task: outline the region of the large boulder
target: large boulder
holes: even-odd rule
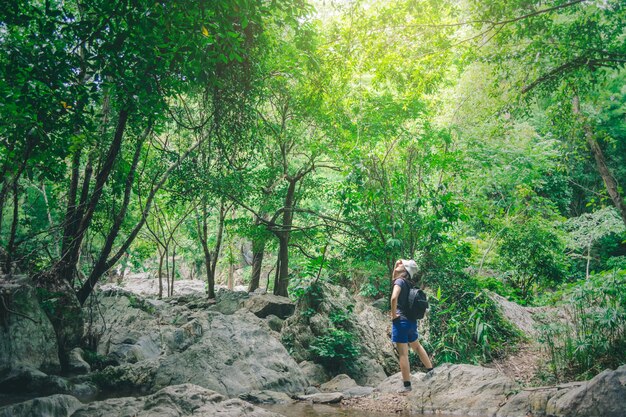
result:
[[[321,365],[313,362],[307,361],[302,361],[299,365],[302,371],[310,384],[315,386],[319,386],[327,382],[331,379],[328,373],[325,368]]]
[[[339,374],[331,380],[325,383],[320,386],[320,390],[323,392],[341,392],[355,387],[359,385],[351,378],[347,375],[343,374]]]
[[[330,328],[339,326],[353,334],[355,343],[359,348],[360,354],[351,367],[342,367],[342,362],[332,369],[327,369],[335,374],[341,372],[347,373],[361,385],[375,386],[383,380],[389,374],[396,372],[398,368],[398,363],[394,355],[390,339],[391,324],[387,316],[378,309],[360,299],[352,297],[347,289],[329,284],[320,284],[320,299],[311,303],[301,302],[293,315],[286,320],[281,333],[282,340],[290,349],[294,358],[298,361],[316,361],[310,350],[311,345],[318,338],[327,335]],[[338,315],[346,318],[340,325],[335,322]],[[334,315],[335,324],[331,319]]]
[[[405,411],[423,414],[443,414],[478,415],[488,417],[622,417],[626,408],[626,364],[613,371],[607,369],[589,381],[577,382],[546,387],[521,388],[517,384],[497,370],[469,365],[456,365],[444,364],[428,374],[416,373],[412,375],[412,391],[405,397],[406,401]],[[388,395],[398,393],[402,387],[402,379],[399,373],[388,378],[378,386],[374,395]]]
[[[115,357],[122,365],[107,368],[96,374],[94,378],[103,388],[133,390],[153,392],[168,386],[190,382],[230,397],[257,390],[269,390],[292,393],[301,392],[308,384],[305,377],[297,364],[278,340],[272,336],[266,322],[244,309],[228,316],[219,312],[188,308],[185,304],[151,304],[135,295],[108,292],[101,295],[101,310],[107,325],[98,331],[102,334],[98,347],[99,355]]]
[[[92,403],[83,407],[74,413],[71,417],[98,417],[121,416],[150,417],[156,416],[171,417],[202,416],[212,416],[217,415],[225,417],[281,417],[279,415],[257,407],[240,399],[228,399],[216,392],[191,384],[181,384],[167,387],[151,395],[144,397],[136,397],[118,398]]]
[[[69,394],[84,400],[93,399],[97,394],[97,389],[95,385],[87,381],[72,380],[56,375],[48,375],[36,369],[23,365],[19,365],[15,367],[0,373],[0,392],[20,395],[25,394],[50,395],[55,394]]]
[[[244,307],[247,309],[258,317],[265,318],[270,315],[276,316],[282,319],[286,319],[294,313],[295,305],[289,298],[270,294],[265,294],[263,295],[254,295],[244,302]]]
[[[496,370],[472,365],[456,365],[444,364],[428,374],[420,374],[416,376],[417,381],[413,383],[413,391],[408,394],[407,399],[411,412],[426,414],[442,413],[470,415],[494,416],[513,391],[519,389],[518,385],[512,380]]]
[[[510,399],[497,413],[497,417],[510,417],[525,416],[530,413],[535,416],[578,417],[598,416],[607,417],[621,417],[625,415],[626,405],[626,364],[614,371],[606,370],[599,374],[589,381],[579,382],[552,387],[532,388],[523,390]]]
[[[45,313],[40,306],[35,289],[31,286],[26,278],[21,277],[10,281],[0,280],[0,370],[11,368],[21,365],[27,366],[47,372],[60,370],[57,343],[54,330]]]
[[[82,407],[82,403],[74,397],[69,395],[62,395],[58,394],[47,397],[38,398],[20,403],[0,408],[0,417],[67,417],[72,416],[75,411]]]

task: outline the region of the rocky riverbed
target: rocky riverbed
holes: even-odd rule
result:
[[[388,320],[380,310],[364,301],[352,298],[345,289],[328,286],[314,316],[284,298],[271,295],[220,290],[215,302],[193,293],[161,300],[146,297],[116,286],[108,286],[97,292],[98,297],[85,307],[87,346],[72,352],[71,374],[59,376],[56,348],[50,327],[27,280],[0,283],[0,290],[11,303],[1,330],[0,347],[0,391],[5,398],[32,399],[0,407],[0,416],[22,416],[39,415],[84,417],[109,415],[166,416],[211,415],[238,416],[265,416],[288,415],[312,416],[341,415],[348,409],[374,416],[397,415],[446,414],[498,417],[539,416],[575,417],[590,416],[623,417],[626,406],[626,366],[604,372],[589,381],[541,388],[527,388],[499,370],[468,365],[442,364],[429,374],[413,374],[413,391],[405,395],[397,394],[401,384],[388,337]],[[315,363],[307,348],[313,339],[330,326],[329,314],[343,311],[361,346],[361,357],[349,377]]]

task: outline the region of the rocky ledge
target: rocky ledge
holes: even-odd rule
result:
[[[417,373],[412,376],[412,391],[403,396],[397,394],[402,386],[400,373],[388,378],[376,388],[375,392],[368,396],[343,400],[343,406],[373,411],[418,413],[423,414],[446,414],[493,417],[624,417],[626,408],[626,364],[615,370],[606,370],[589,381],[579,382],[548,387],[523,388],[497,370],[469,365],[458,365],[444,364],[428,374]]]
[[[206,417],[218,415],[225,417],[279,417],[280,415],[257,407],[240,399],[229,399],[214,391],[191,384],[170,386],[145,397],[133,397],[115,398],[84,405],[72,396],[59,394],[48,397],[39,398],[0,409],[0,417],[42,416],[61,417],[97,417],[120,416],[149,417],[158,416],[176,417],[193,416]]]

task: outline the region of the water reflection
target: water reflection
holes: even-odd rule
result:
[[[393,412],[385,413],[343,408],[336,406],[325,405],[305,403],[301,403],[278,405],[259,405],[264,409],[281,414],[286,417],[393,417],[433,417],[433,415],[413,414],[406,412]],[[449,415],[437,414],[437,417],[468,417],[470,416]]]
[[[417,417],[415,414],[411,415],[407,413],[384,413],[342,408],[338,406],[334,406],[304,403],[297,403],[286,405],[261,405],[262,408],[284,415],[286,417],[389,417],[393,416],[406,417]]]

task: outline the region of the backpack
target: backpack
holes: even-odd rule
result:
[[[409,283],[409,291],[407,299],[407,309],[406,314],[408,319],[412,320],[421,319],[423,318],[428,307],[429,306],[427,297],[424,291],[418,288],[414,288]]]

